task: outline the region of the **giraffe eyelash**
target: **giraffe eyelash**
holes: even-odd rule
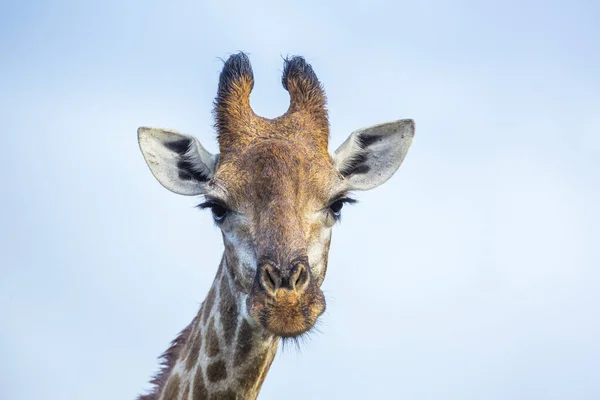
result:
[[[230,211],[231,209],[226,203],[218,198],[216,198],[211,196],[209,197],[205,197],[205,201],[197,205],[196,208],[203,209],[211,208],[216,207],[220,207],[226,210]]]
[[[220,207],[229,210],[229,209],[226,205],[221,202],[217,201],[211,199],[197,205],[196,208],[203,209],[211,208],[216,207]]]
[[[359,201],[355,199],[347,196],[342,196],[337,198],[336,198],[328,204],[328,206],[324,208],[326,209],[330,209],[329,208],[336,203],[347,204],[355,204]]]
[[[341,202],[345,204],[353,204],[358,203],[358,200],[355,199],[351,197],[345,196],[338,198],[331,203],[332,204],[335,202]]]

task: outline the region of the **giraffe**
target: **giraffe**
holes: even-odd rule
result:
[[[256,399],[282,339],[296,338],[310,331],[326,308],[325,298],[320,288],[326,275],[332,228],[339,219],[344,204],[354,202],[349,192],[373,189],[387,181],[400,167],[414,136],[414,122],[408,119],[385,123],[354,131],[333,154],[328,153],[329,126],[324,89],[310,65],[300,56],[284,59],[282,82],[291,97],[287,113],[272,120],[258,116],[250,108],[250,94],[255,81],[247,54],[239,53],[228,57],[221,72],[214,106],[219,154],[209,153],[195,137],[164,129],[142,127],[138,128],[138,140],[143,156],[153,175],[165,188],[178,194],[204,197],[200,209],[209,209],[222,234],[224,252],[213,283],[195,318],[179,335],[162,356],[162,369],[151,382],[154,386],[149,393],[137,398],[145,400]]]

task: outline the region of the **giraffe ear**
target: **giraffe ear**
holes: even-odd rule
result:
[[[384,183],[395,173],[402,163],[414,137],[415,125],[413,120],[407,119],[381,124],[355,131],[348,138],[335,152],[332,158],[336,168],[347,180],[349,190],[368,190],[376,187]]]
[[[219,156],[211,154],[204,148],[196,138],[181,134],[175,131],[155,128],[141,127],[138,130],[138,142],[145,160],[155,178],[166,188],[175,193],[185,195],[199,195],[204,193],[205,185],[214,174]]]

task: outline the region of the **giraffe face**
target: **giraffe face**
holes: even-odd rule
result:
[[[137,132],[141,150],[154,176],[169,190],[186,195],[203,195],[205,200],[200,207],[210,209],[216,223],[222,231],[227,268],[241,297],[245,299],[247,314],[268,332],[280,337],[293,337],[310,330],[325,309],[325,299],[320,287],[325,277],[332,228],[339,218],[343,204],[352,201],[347,194],[353,190],[368,190],[380,185],[393,175],[402,162],[414,135],[413,120],[400,120],[355,131],[332,155],[328,151],[329,130],[324,92],[311,67],[300,58],[285,61],[283,85],[290,92],[291,102],[287,113],[275,119],[262,118],[255,115],[249,105],[249,96],[254,81],[247,56],[233,55],[226,63],[221,75],[215,108],[220,151],[219,155],[212,155],[193,137],[162,129],[140,128]]]
[[[260,138],[254,141],[237,156],[220,163],[212,179],[207,185],[203,207],[210,208],[216,223],[222,230],[228,268],[239,290],[246,295],[247,312],[258,323],[273,334],[285,337],[298,335],[310,329],[325,309],[325,299],[320,287],[325,277],[332,228],[340,216],[344,202],[350,202],[345,189],[345,179],[335,168],[329,155],[320,153],[310,145],[287,139]]]

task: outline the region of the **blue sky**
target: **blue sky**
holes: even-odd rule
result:
[[[332,151],[355,129],[393,119],[414,118],[417,124],[416,139],[401,169],[386,185],[359,196],[361,203],[345,210],[344,221],[334,232],[328,275],[324,285],[329,304],[318,334],[298,352],[288,351],[278,354],[263,388],[261,399],[341,398],[478,399],[595,399],[600,397],[600,322],[598,315],[600,272],[600,51],[599,5],[593,2],[539,1],[332,2],[62,1],[20,1],[0,5],[0,101],[4,146],[0,175],[3,186],[0,213],[0,399],[130,399],[148,387],[147,380],[157,369],[156,358],[194,315],[213,278],[222,250],[220,235],[207,214],[194,209],[194,200],[167,192],[151,176],[136,145],[136,127],[143,125],[167,127],[196,135],[210,151],[217,151],[211,109],[223,58],[240,49],[249,52],[257,81],[251,99],[255,112],[270,118],[285,112],[289,99],[280,82],[283,55],[302,54],[312,63],[329,97]]]

